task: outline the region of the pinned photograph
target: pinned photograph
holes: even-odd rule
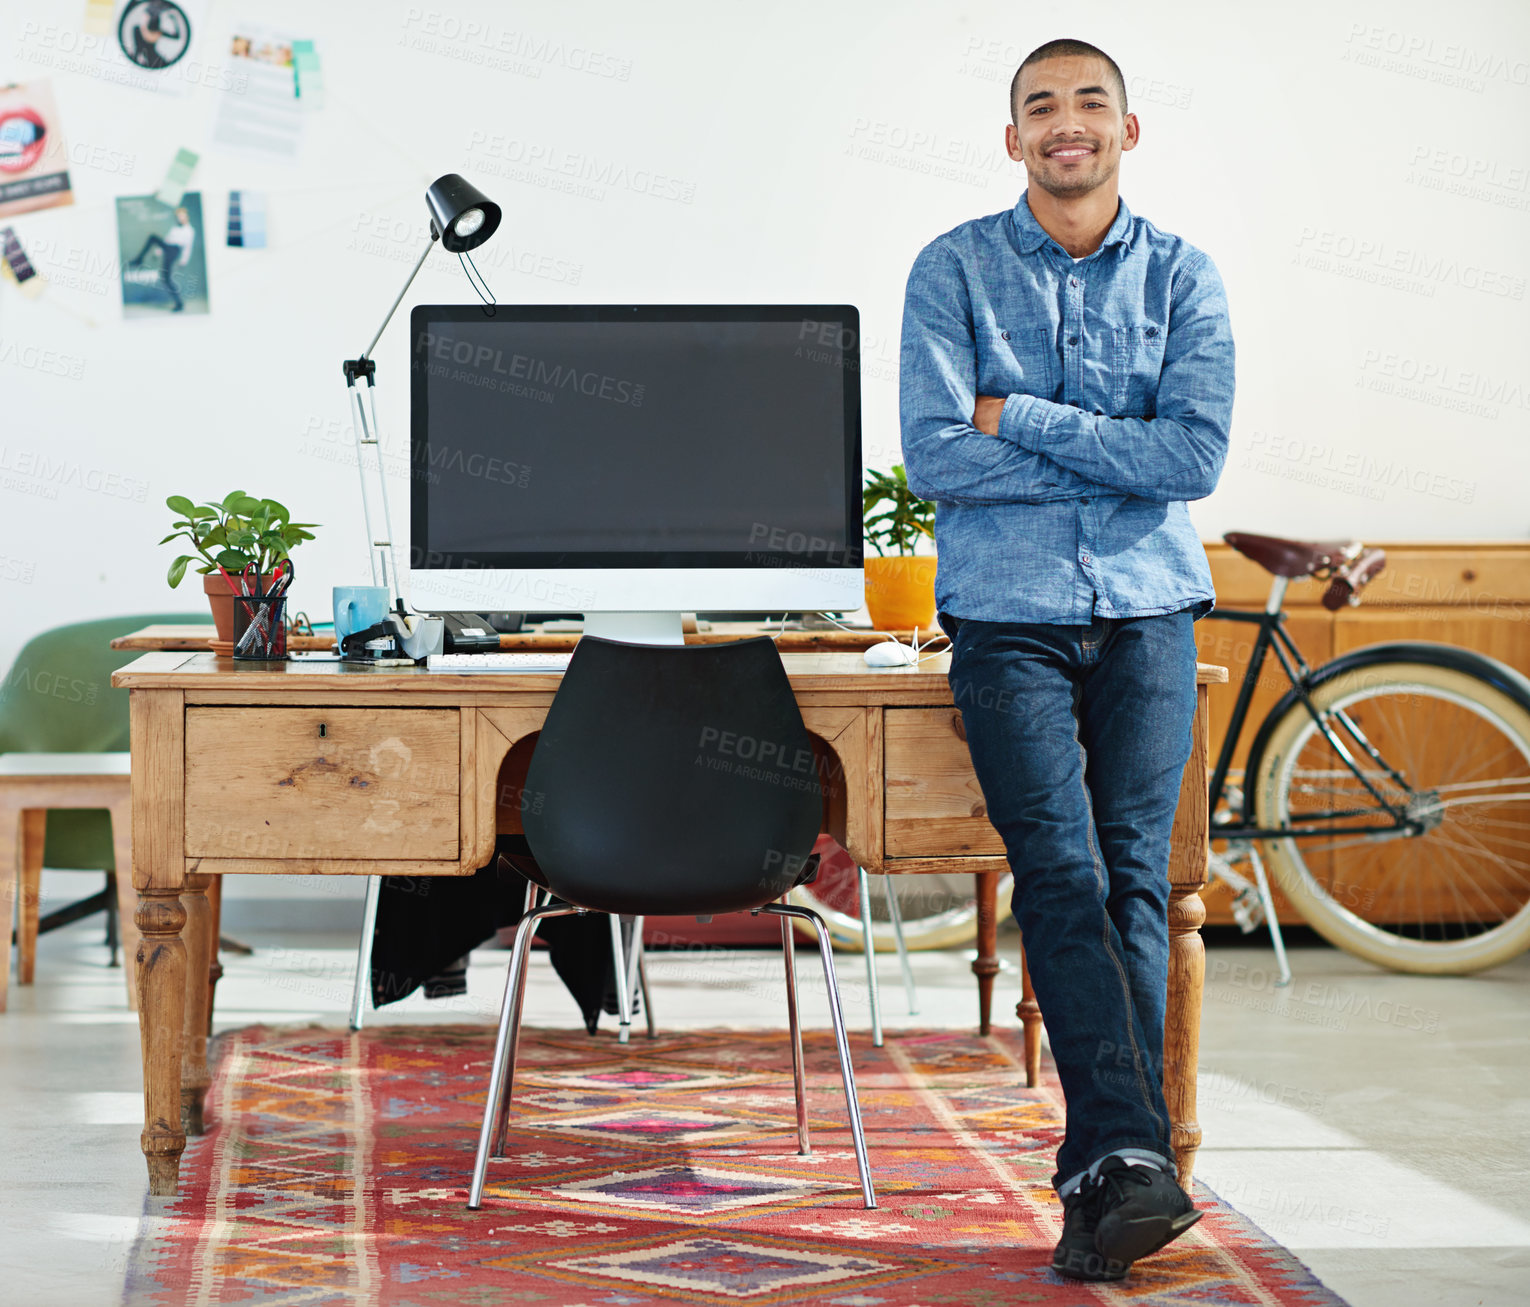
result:
[[[50,83],[43,81],[0,88],[0,217],[73,203],[67,151]]]
[[[173,0],[129,0],[119,19],[117,37],[123,55],[137,67],[151,72],[172,67],[184,57],[190,45],[192,33],[191,21],[185,10]]]
[[[118,197],[116,202],[121,283],[124,318],[133,319],[182,313],[203,314],[209,313],[203,218],[200,192],[187,192],[173,209],[152,196]]]

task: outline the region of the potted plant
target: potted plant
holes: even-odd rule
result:
[[[270,585],[276,565],[301,541],[315,538],[309,528],[318,524],[292,522],[289,510],[276,500],[256,498],[236,489],[219,502],[196,504],[184,496],[170,496],[165,503],[177,516],[173,532],[158,543],[162,545],[178,538],[188,539],[195,553],[178,555],[170,565],[166,576],[171,588],[177,587],[192,563],[203,577],[204,592],[208,597],[217,634],[215,647],[233,644],[233,597],[240,575],[252,567],[257,567],[262,590]]]
[[[934,583],[937,559],[934,554],[914,555],[915,546],[923,536],[933,542],[935,505],[914,495],[908,486],[904,466],[896,463],[889,472],[869,472],[863,492],[863,512],[866,537],[878,554],[865,560],[866,600],[874,627],[897,632],[935,625]]]

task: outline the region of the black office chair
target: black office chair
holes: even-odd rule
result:
[[[639,646],[586,635],[578,643],[538,738],[525,782],[524,833],[553,900],[522,917],[513,947],[468,1206],[480,1208],[488,1159],[504,1158],[530,939],[541,918],[595,911],[625,917],[767,912],[781,917],[800,1154],[810,1154],[790,918],[807,919],[817,934],[865,1207],[876,1207],[828,933],[818,913],[778,901],[817,872],[812,851],[822,820],[822,794],[810,739],[774,643],[765,637],[726,644],[690,646]]]

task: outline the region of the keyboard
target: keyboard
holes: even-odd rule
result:
[[[567,670],[571,653],[494,652],[481,654],[465,653],[447,653],[430,655],[427,659],[427,667],[432,670],[473,673],[560,672]]]

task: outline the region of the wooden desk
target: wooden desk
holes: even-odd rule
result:
[[[174,1195],[186,1134],[202,1131],[216,933],[210,899],[222,873],[468,875],[491,859],[497,831],[517,824],[523,769],[560,678],[558,673],[474,674],[345,666],[334,661],[240,664],[205,653],[149,652],[114,674],[113,685],[131,691],[133,884],[138,893],[138,978],[145,1095],[144,1151],[153,1195]],[[906,873],[972,871],[992,883],[1006,867],[968,763],[942,657],[918,667],[871,671],[856,653],[784,654],[783,658],[826,778],[825,829],[870,872]],[[1164,1085],[1182,1179],[1188,1184],[1200,1133],[1193,1114],[1204,956],[1198,930],[1204,913],[1197,893],[1206,878],[1206,685],[1226,679],[1222,668],[1201,667],[1193,747],[1176,820],[1171,857],[1170,964]],[[986,911],[980,948],[996,972],[996,912]],[[1033,1031],[1040,1014],[1024,1011]]]

